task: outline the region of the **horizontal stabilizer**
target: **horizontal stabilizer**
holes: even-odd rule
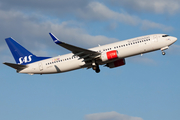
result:
[[[25,65],[23,65],[11,63],[4,62],[6,63],[2,63],[17,70],[21,70],[27,68],[29,66]]]

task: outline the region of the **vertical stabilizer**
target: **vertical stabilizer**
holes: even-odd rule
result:
[[[48,57],[38,57],[33,54],[26,49],[14,40],[12,39],[14,38],[9,38],[5,39],[8,46],[17,64],[26,65],[30,63],[31,63],[45,59],[50,58]]]

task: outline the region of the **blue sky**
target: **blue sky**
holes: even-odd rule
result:
[[[115,69],[111,69],[101,66],[101,73],[97,74],[92,70],[82,69],[66,73],[47,75],[35,75],[17,74],[16,71],[0,63],[0,119],[5,120],[97,120],[162,120],[179,119],[180,115],[180,90],[179,86],[180,82],[179,70],[180,64],[180,42],[178,41],[168,49],[163,57],[160,51],[145,54],[142,56],[137,56],[126,59],[126,65]],[[12,37],[26,48],[35,54],[41,56],[48,56],[52,57],[58,55],[69,53],[69,51],[54,44],[47,33],[52,32],[61,40],[71,44],[85,48],[96,47],[96,46],[140,36],[151,34],[164,33],[180,38],[180,23],[180,1],[176,0],[75,0],[50,0],[38,0],[25,1],[17,0],[0,0],[0,59],[1,63],[6,62],[15,62],[6,44],[4,39],[8,37]]]

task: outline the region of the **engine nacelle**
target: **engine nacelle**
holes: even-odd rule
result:
[[[119,58],[120,55],[119,54],[117,50],[113,50],[111,51],[105,52],[101,54],[101,60],[104,62],[109,60],[113,60],[114,59]]]
[[[125,64],[125,59],[124,58],[110,63],[107,63],[106,66],[110,68],[113,68],[125,65],[126,63]]]

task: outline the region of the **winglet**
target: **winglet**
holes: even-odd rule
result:
[[[59,41],[59,40],[56,36],[51,33],[49,33],[49,34],[53,40],[56,44],[61,44],[63,42]]]

